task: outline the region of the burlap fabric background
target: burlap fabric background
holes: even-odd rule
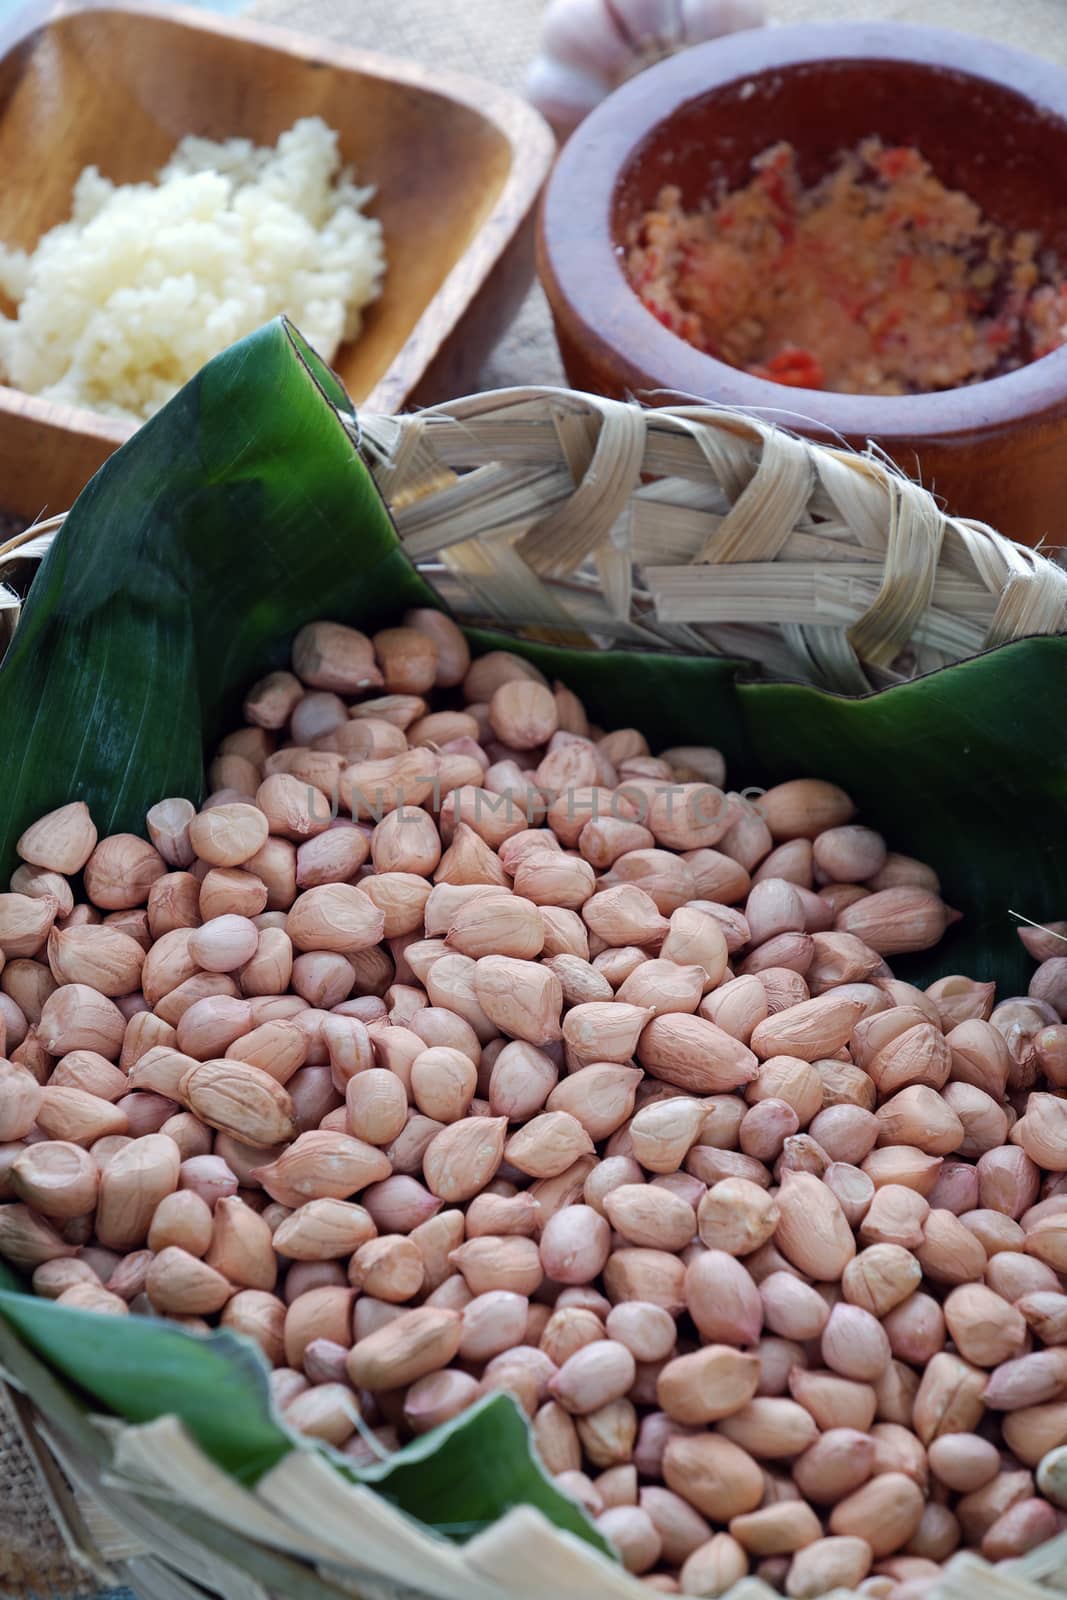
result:
[[[325,38],[400,55],[480,76],[517,88],[536,45],[541,0],[253,0],[249,14]],[[0,1398],[0,1595],[46,1597],[91,1592],[96,1585],[75,1566],[54,1523],[35,1465],[23,1447],[14,1420]],[[776,22],[815,20],[906,20],[959,28],[1032,50],[1067,65],[1067,0],[771,0],[771,12]],[[565,382],[543,297],[534,289],[515,324],[488,361],[478,388]]]

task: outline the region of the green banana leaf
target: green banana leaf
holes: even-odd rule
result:
[[[723,749],[731,787],[757,788],[802,775],[833,780],[853,796],[863,820],[884,834],[891,848],[927,860],[939,873],[946,900],[964,915],[935,949],[890,961],[896,974],[923,985],[952,972],[996,981],[1001,996],[1025,991],[1034,966],[1018,940],[1015,912],[1036,921],[1067,916],[1067,756],[1056,730],[1067,685],[1067,635],[1020,640],[905,684],[863,697],[847,698],[807,686],[754,681],[750,666],[716,660],[618,652],[588,653],[529,646],[476,630],[470,634],[475,648],[511,648],[531,658],[550,676],[562,678],[582,696],[593,718],[605,726],[638,726],[650,736],[654,749],[701,740]]]
[[[287,663],[287,641],[296,629],[324,612],[368,618],[432,598],[399,549],[386,511],[337,410],[349,402],[334,378],[289,327],[278,322],[264,328],[210,364],[108,461],[79,497],[36,577],[0,674],[0,723],[5,735],[5,779],[0,796],[0,874],[7,882],[19,833],[33,818],[73,794],[86,801],[101,832],[142,830],[146,807],[164,795],[202,796],[204,747],[237,721],[243,691],[262,672]]]
[[[145,810],[164,794],[202,795],[205,751],[237,719],[242,693],[258,675],[285,662],[292,634],[307,621],[325,615],[372,631],[433,596],[407,562],[356,445],[358,430],[343,390],[287,323],[277,321],[217,358],[108,462],[80,497],[33,584],[14,643],[0,669],[0,718],[6,757],[0,796],[0,876],[11,872],[17,835],[34,817],[76,795],[86,800],[101,831],[142,830]],[[997,979],[1004,994],[1024,988],[1029,968],[1015,935],[1012,910],[1041,921],[1067,909],[1067,852],[1060,845],[1067,775],[1056,722],[1067,677],[1067,638],[1022,640],[901,687],[851,701],[808,687],[767,683],[746,663],[619,652],[583,653],[522,644],[520,651],[575,688],[602,725],[638,725],[656,747],[685,742],[715,743],[724,751],[733,787],[760,786],[798,775],[822,775],[846,787],[893,848],[931,861],[963,919],[938,949],[893,966],[923,983],[951,970]],[[202,1340],[147,1319],[104,1320],[33,1298],[0,1266],[0,1317],[81,1396],[136,1423],[173,1410],[213,1459],[251,1483],[294,1442],[270,1411],[261,1361],[250,1346],[224,1333]],[[593,1543],[602,1541],[581,1513],[555,1490],[531,1452],[521,1414],[501,1396],[415,1443],[363,1477],[408,1512],[457,1537],[524,1499]],[[512,644],[498,635],[474,632],[477,650]]]
[[[55,1304],[20,1291],[16,1276],[0,1263],[0,1314],[34,1350],[95,1404],[137,1425],[166,1413],[176,1413],[207,1456],[250,1488],[295,1448],[318,1448],[351,1480],[371,1485],[392,1503],[447,1537],[466,1538],[520,1503],[534,1504],[557,1525],[608,1552],[608,1547],[574,1502],[557,1490],[532,1451],[526,1422],[512,1398],[500,1392],[375,1465],[362,1470],[324,1446],[312,1446],[284,1426],[271,1405],[264,1357],[252,1342],[225,1329],[200,1337],[163,1322],[134,1317],[115,1319]]]

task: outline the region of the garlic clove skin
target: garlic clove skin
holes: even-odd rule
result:
[[[683,41],[683,11],[681,0],[608,0],[621,26],[629,37],[635,49],[658,47],[660,54],[665,54],[680,47]]]
[[[526,95],[563,136],[569,133],[604,98],[622,82],[669,55],[729,33],[761,25],[765,20],[764,0],[549,0],[544,16],[540,52],[531,65],[526,80]]]
[[[626,74],[632,60],[633,50],[629,40],[616,21],[610,5],[603,0],[551,0],[545,9],[542,26],[542,51],[545,56],[610,85]]]
[[[570,132],[609,94],[613,85],[601,78],[585,72],[547,55],[542,54],[534,58],[526,74],[525,92],[528,99],[560,133]]]

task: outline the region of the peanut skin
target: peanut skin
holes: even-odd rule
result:
[[[728,791],[722,755],[708,746],[653,747],[637,728],[596,729],[576,695],[506,649],[476,658],[445,614],[417,609],[371,638],[337,622],[310,623],[295,636],[292,666],[248,688],[243,725],[221,742],[205,806],[164,796],[136,834],[99,835],[78,800],[29,826],[0,913],[0,1256],[32,1275],[34,1291],[75,1310],[160,1315],[195,1333],[222,1326],[253,1340],[273,1368],[271,1393],[289,1425],[364,1462],[444,1425],[484,1399],[506,1394],[527,1418],[541,1464],[614,1546],[625,1569],[661,1592],[721,1596],[749,1573],[796,1600],[838,1589],[921,1591],[958,1547],[994,1562],[1021,1557],[1061,1529],[1067,1436],[1067,1045],[1067,960],[1050,929],[1024,930],[1038,965],[1029,995],[997,1001],[993,984],[956,973],[923,990],[894,978],[885,958],[931,946],[951,920],[935,872],[856,819],[849,795],[816,777],[791,778],[752,802]]]

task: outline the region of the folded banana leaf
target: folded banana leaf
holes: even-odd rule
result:
[[[19,833],[34,817],[74,796],[88,801],[100,831],[142,830],[145,810],[164,795],[202,796],[205,752],[238,718],[242,694],[257,676],[286,662],[290,638],[307,621],[324,615],[373,631],[434,596],[407,561],[358,448],[358,426],[343,390],[290,326],[277,321],[215,359],[105,465],[78,500],[35,580],[0,676],[5,781],[0,788],[0,877],[7,882]],[[791,776],[818,775],[840,783],[894,848],[931,862],[963,919],[938,949],[893,965],[922,983],[953,970],[996,979],[1004,995],[1024,987],[1028,966],[1016,938],[1012,910],[1041,921],[1067,909],[1067,851],[1061,846],[1067,779],[1056,720],[1067,679],[1067,637],[1020,641],[905,685],[855,700],[762,680],[753,664],[624,652],[585,653],[524,644],[516,648],[575,689],[602,725],[642,727],[654,747],[709,742],[724,750],[733,787],[766,785]],[[136,1422],[173,1410],[219,1464],[252,1483],[294,1443],[270,1412],[262,1365],[250,1347],[224,1333],[202,1340],[150,1320],[105,1321],[33,1298],[0,1266],[0,1315],[90,1402]],[[599,1536],[573,1504],[555,1490],[532,1454],[518,1410],[504,1396],[481,1405],[364,1476],[411,1515],[458,1537],[524,1499],[537,1504],[555,1521],[600,1545]],[[476,650],[512,643],[495,634],[473,633]]]
[[[33,1349],[93,1401],[93,1409],[111,1411],[136,1425],[169,1412],[178,1415],[206,1455],[250,1488],[295,1447],[323,1449],[337,1469],[355,1481],[372,1485],[391,1502],[448,1538],[466,1539],[519,1503],[536,1504],[553,1522],[607,1552],[608,1547],[575,1504],[556,1489],[532,1453],[523,1416],[510,1397],[500,1392],[372,1467],[357,1471],[350,1460],[288,1431],[276,1416],[270,1402],[266,1365],[256,1345],[227,1330],[199,1337],[167,1324],[134,1317],[118,1319],[65,1307],[19,1291],[15,1276],[0,1263],[0,1314]]]

